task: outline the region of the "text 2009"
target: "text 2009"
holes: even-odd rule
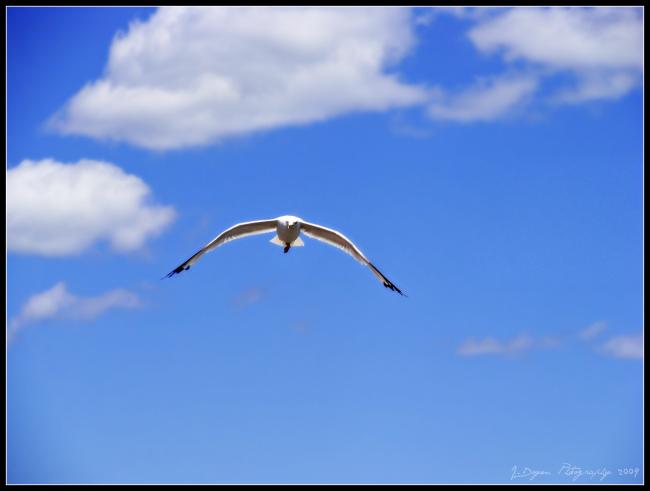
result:
[[[618,468],[618,475],[621,476],[631,476],[636,477],[638,474],[640,470],[638,467],[633,468],[629,467],[631,468]]]

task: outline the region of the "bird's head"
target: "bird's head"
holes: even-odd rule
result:
[[[292,229],[298,226],[299,221],[300,220],[295,217],[287,217],[285,220],[286,226],[291,229]]]

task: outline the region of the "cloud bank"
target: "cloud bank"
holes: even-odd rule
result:
[[[62,134],[78,134],[100,139],[119,140],[150,149],[163,150],[205,144],[248,132],[316,121],[353,111],[376,111],[423,102],[425,95],[424,89],[404,83],[386,70],[407,55],[414,42],[409,9],[359,8],[161,8],[146,21],[132,23],[126,33],[116,36],[111,45],[109,59],[102,78],[87,84],[49,122]]]
[[[115,289],[95,297],[82,297],[74,295],[68,291],[64,282],[59,282],[50,289],[31,296],[23,306],[19,314],[12,319],[9,326],[8,338],[12,338],[17,331],[28,325],[54,319],[63,319],[86,320],[95,318],[107,311],[116,308],[135,308],[141,305],[140,299],[136,294],[124,289]]]
[[[158,235],[176,217],[173,207],[150,204],[151,191],[144,181],[135,175],[128,174],[118,167],[110,163],[84,159],[72,164],[61,163],[51,159],[37,161],[26,160],[7,171],[7,229],[8,251],[49,256],[60,256],[80,253],[101,240],[106,240],[114,250],[121,252],[132,251],[143,246],[147,238]]]
[[[127,31],[115,35],[103,75],[80,89],[49,121],[50,127],[63,134],[83,135],[101,140],[121,141],[153,150],[168,150],[208,144],[256,131],[312,123],[355,111],[381,111],[397,107],[420,106],[435,120],[465,123],[492,121],[516,115],[535,102],[551,106],[620,98],[641,84],[643,72],[643,11],[639,8],[437,8],[414,10],[406,8],[190,7],[162,7],[146,20],[132,22]],[[397,75],[398,64],[414,49],[417,34],[424,29],[436,29],[439,17],[452,15],[468,23],[466,36],[477,52],[497,62],[495,73],[479,73],[463,88],[450,90],[430,80],[423,85],[407,84]]]

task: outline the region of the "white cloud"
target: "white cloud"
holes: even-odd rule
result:
[[[616,99],[626,94],[639,84],[640,80],[640,74],[622,71],[619,72],[599,71],[587,72],[579,74],[577,81],[573,86],[561,89],[551,98],[551,102],[569,104],[577,104],[588,101],[598,99]]]
[[[436,9],[428,12],[424,19],[433,18],[434,14],[446,14],[462,18],[474,24],[468,33],[470,40],[479,51],[500,56],[507,66],[505,73],[488,77],[477,77],[475,84],[454,93],[440,88],[432,92],[427,111],[432,119],[462,122],[491,121],[511,116],[532,103],[542,100],[550,104],[576,104],[599,99],[615,99],[623,96],[641,84],[643,65],[643,15],[638,8],[523,8]]]
[[[450,120],[460,122],[489,121],[507,116],[523,104],[533,93],[536,89],[538,84],[537,79],[533,76],[527,75],[525,76],[505,76],[481,79],[473,86],[457,94],[447,94],[440,92],[433,99],[428,109],[429,115],[435,119]]]
[[[115,308],[134,308],[140,306],[141,302],[137,295],[127,290],[121,289],[116,289],[95,297],[79,297],[69,292],[64,282],[59,282],[50,289],[32,296],[23,306],[19,314],[11,320],[7,337],[12,338],[18,330],[28,325],[52,319],[65,319],[86,320],[96,318],[108,310]]]
[[[596,353],[607,356],[626,359],[643,359],[643,334],[614,336],[598,345],[594,344],[594,340],[605,332],[607,325],[605,321],[598,321],[591,324],[577,333],[577,338],[575,335],[560,337],[556,335],[540,337],[535,339],[527,334],[521,334],[509,340],[502,341],[490,336],[483,339],[468,338],[459,346],[456,352],[459,355],[467,357],[486,355],[511,356],[518,355],[533,349],[540,350],[554,350],[574,344],[579,340],[586,343],[590,343]]]
[[[492,17],[469,32],[470,38],[479,49],[488,52],[502,50],[507,60],[521,59],[559,68],[571,69],[620,68],[641,70],[643,66],[643,20],[640,9],[614,8],[513,8],[500,15]]]
[[[632,359],[643,359],[643,353],[644,349],[643,344],[643,334],[641,333],[635,335],[624,335],[613,337],[604,343],[600,348],[600,352],[605,355],[617,358]]]
[[[470,39],[479,50],[488,53],[500,53],[507,62],[522,62],[544,68],[548,73],[565,72],[572,74],[576,82],[575,87],[569,89],[563,88],[552,99],[556,102],[575,103],[596,99],[618,98],[640,84],[643,67],[643,14],[640,8],[571,8],[514,8],[498,14],[485,17],[469,33]]]
[[[532,338],[526,334],[522,334],[508,341],[500,341],[492,337],[488,337],[482,340],[477,340],[473,338],[468,339],[458,348],[457,353],[462,356],[495,355],[517,355],[532,348],[533,344]]]
[[[418,11],[422,13],[416,17],[417,24],[428,25],[437,17],[442,14],[450,15],[459,19],[480,20],[493,14],[496,9],[489,7],[455,7],[434,6],[425,8],[419,8]]]
[[[163,150],[210,143],[230,136],[287,125],[309,123],[353,111],[376,111],[423,102],[426,94],[422,88],[404,84],[386,70],[405,56],[414,43],[410,10],[375,8],[170,8],[160,8],[148,21],[131,23],[129,31],[114,38],[104,76],[84,86],[51,120],[51,125],[63,134],[80,134],[100,139],[121,140],[146,148]]]
[[[590,341],[597,337],[605,331],[607,327],[606,321],[598,321],[591,324],[579,332],[578,336],[581,340],[586,341]]]
[[[84,160],[71,164],[61,163],[51,159],[36,161],[26,160],[7,171],[7,238],[9,251],[21,253],[57,256],[81,253],[99,240],[107,240],[113,249],[119,251],[130,251],[140,248],[149,237],[157,235],[173,220],[175,213],[173,207],[150,204],[151,190],[139,177],[126,173],[114,164],[91,160]]]

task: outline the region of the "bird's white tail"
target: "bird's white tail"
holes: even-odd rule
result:
[[[272,243],[279,246],[284,247],[285,245],[279,238],[276,234],[270,241]]]
[[[272,243],[279,246],[284,247],[287,245],[284,242],[280,240],[278,236],[276,235],[269,241]],[[304,246],[304,242],[302,241],[300,237],[296,238],[291,244],[291,247],[299,247]]]

